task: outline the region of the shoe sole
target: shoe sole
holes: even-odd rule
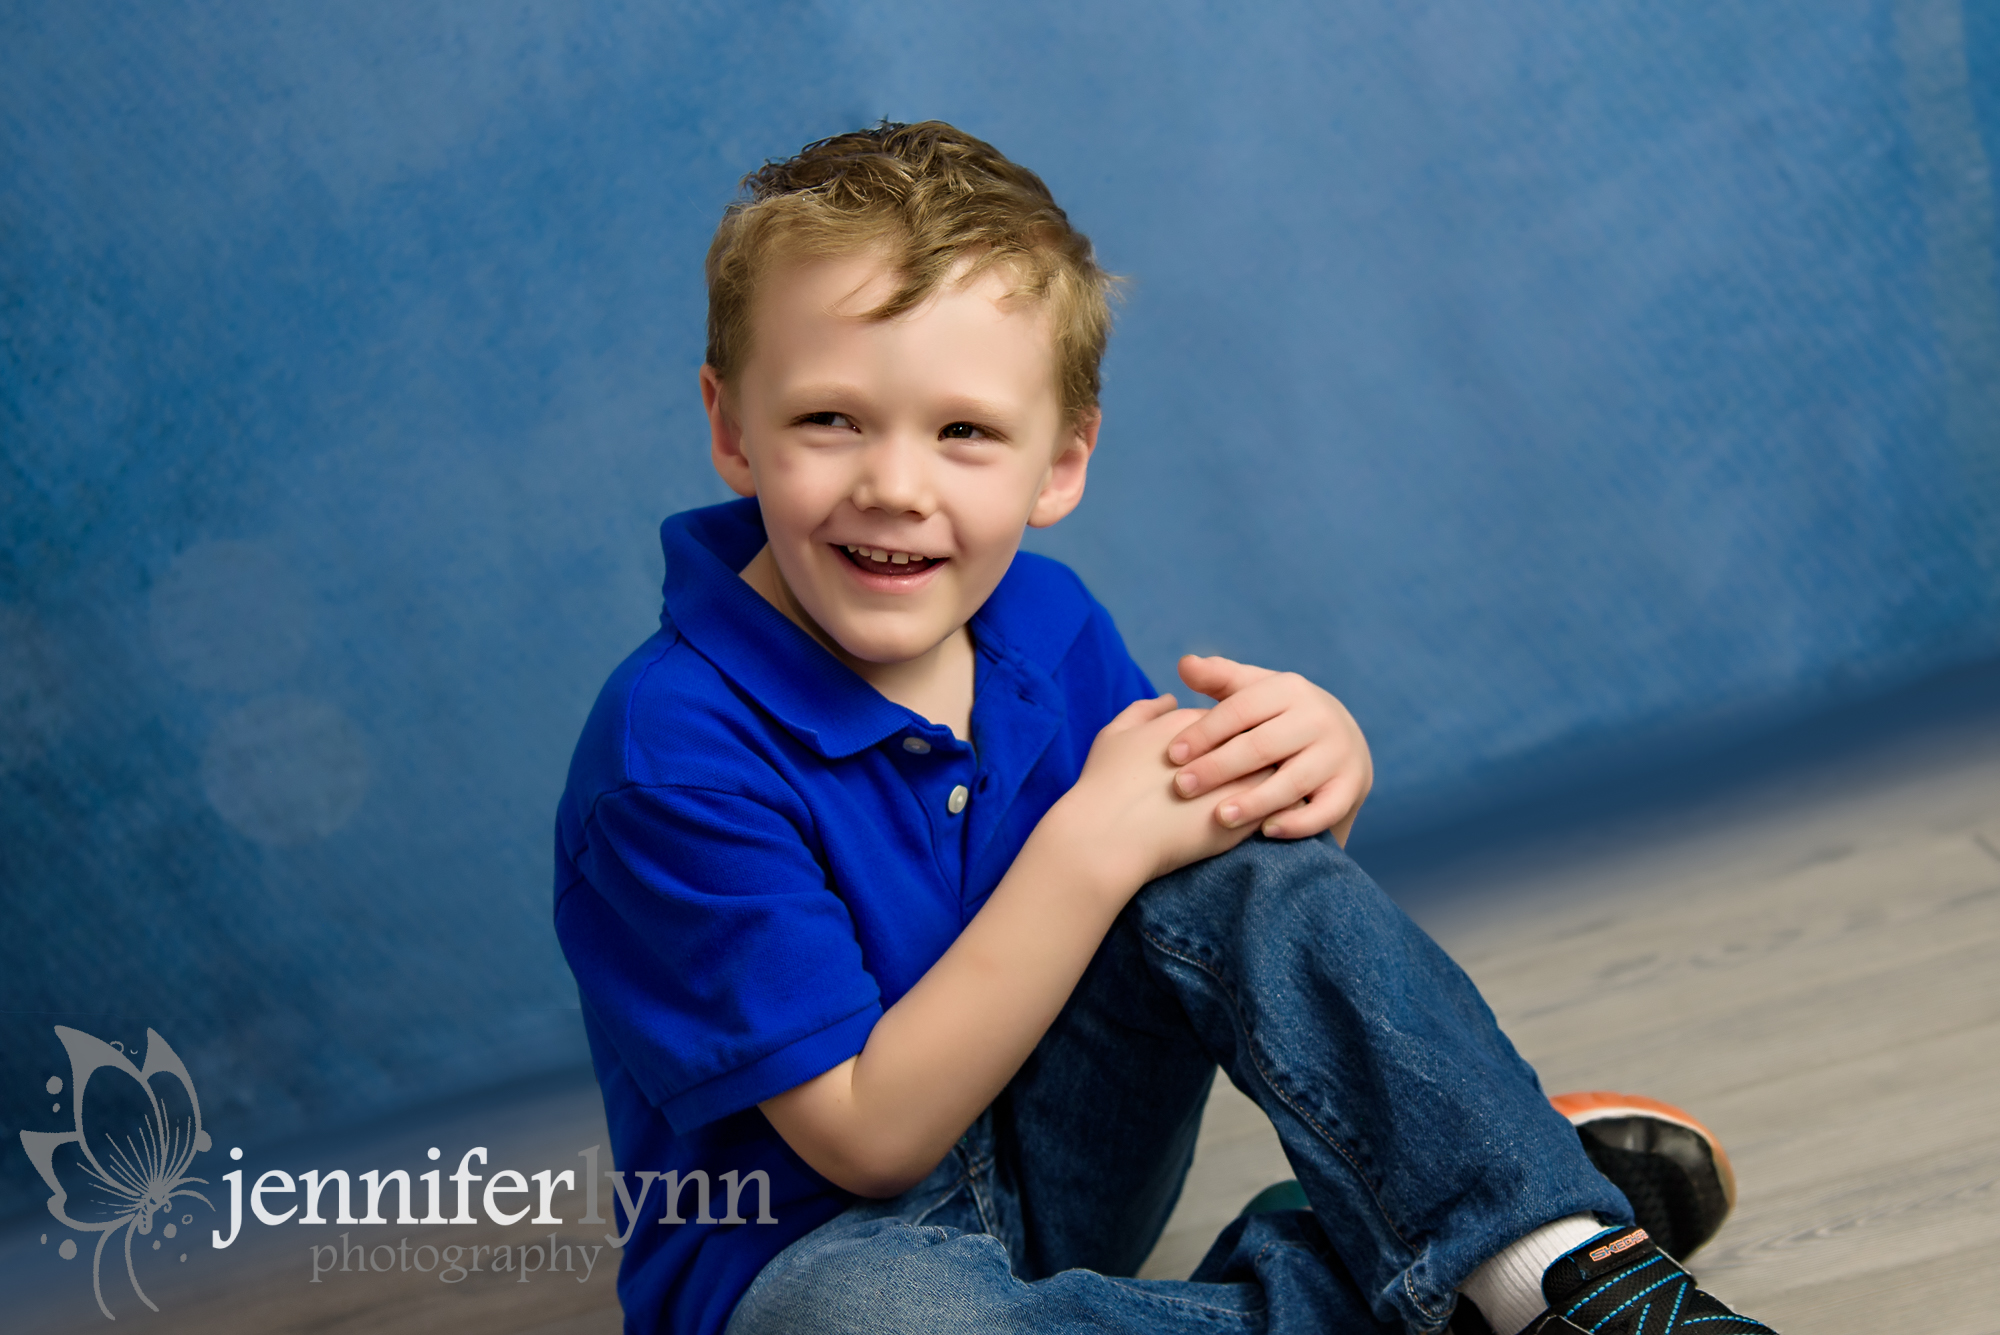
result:
[[[1737,1186],[1733,1168],[1717,1135],[1681,1108],[1643,1096],[1604,1091],[1584,1091],[1552,1097],[1551,1104],[1574,1125],[1593,1164],[1626,1194],[1643,1224],[1673,1259],[1683,1260],[1712,1238],[1736,1204]]]

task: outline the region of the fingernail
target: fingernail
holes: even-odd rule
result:
[[[1229,828],[1234,828],[1240,821],[1240,808],[1233,804],[1223,806],[1219,813],[1222,822]]]
[[[1280,832],[1280,825],[1276,822],[1272,822],[1265,825],[1262,829],[1262,833],[1267,837],[1277,837]]]
[[[1189,747],[1185,742],[1177,742],[1170,747],[1169,754],[1170,761],[1175,764],[1183,763],[1188,757]]]
[[[1176,777],[1175,784],[1180,793],[1184,796],[1192,796],[1198,784],[1197,778],[1192,773],[1184,772]]]

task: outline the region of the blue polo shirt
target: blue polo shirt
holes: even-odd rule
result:
[[[1096,732],[1130,702],[1153,694],[1106,613],[1064,565],[1023,552],[969,625],[977,653],[971,744],[877,693],[737,577],[766,540],[754,500],[673,515],[661,528],[666,564],[661,629],[611,674],[576,747],[557,823],[555,924],[576,981],[618,1170],[636,1198],[639,1171],[708,1174],[714,1219],[727,1218],[726,1172],[743,1186],[737,1223],[698,1223],[697,1186],[682,1188],[678,1224],[660,1224],[666,1202],[648,1195],[620,1266],[619,1289],[628,1331],[719,1332],[759,1268],[788,1244],[835,1216],[854,1199],[809,1168],[777,1135],[756,1105],[859,1054],[875,1021],[931,967],[986,900],[1047,808],[1075,782]],[[772,1223],[757,1223],[758,1170],[768,1175]]]

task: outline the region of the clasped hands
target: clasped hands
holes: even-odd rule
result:
[[[1264,770],[1273,771],[1246,791],[1230,791],[1216,805],[1218,823],[1233,830],[1257,821],[1266,837],[1295,840],[1330,830],[1343,845],[1372,786],[1372,760],[1366,740],[1349,711],[1337,698],[1297,673],[1282,673],[1222,658],[1187,655],[1179,661],[1179,675],[1186,685],[1218,702],[1169,741],[1166,760],[1178,769],[1172,783],[1182,798],[1194,799]]]

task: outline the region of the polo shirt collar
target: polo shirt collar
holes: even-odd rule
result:
[[[891,702],[835,658],[739,577],[739,572],[765,544],[765,533],[755,499],[746,499],[676,514],[663,523],[661,533],[665,562],[662,624],[678,630],[705,658],[808,747],[829,760],[855,755],[910,727],[915,715]]]
[[[828,760],[854,755],[925,721],[906,708],[888,700],[759,595],[738,574],[767,542],[760,512],[753,497],[677,514],[663,522],[661,533],[666,566],[662,623],[677,629],[706,658],[803,743]],[[1036,736],[1012,738],[1017,749],[1039,752],[1064,708],[1051,674],[1090,614],[1088,597],[1048,597],[1049,591],[1023,579],[1020,557],[972,620],[975,646],[982,659],[1001,668],[1011,694],[1034,713],[1049,713],[1051,728],[1031,727]]]

